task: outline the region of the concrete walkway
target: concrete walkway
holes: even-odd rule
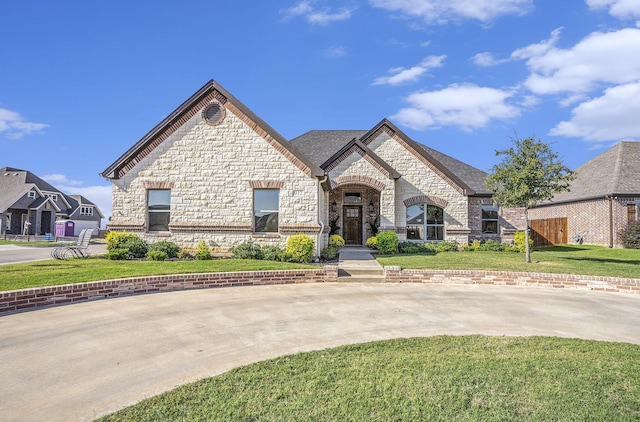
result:
[[[517,336],[542,335],[640,343],[640,295],[629,295],[517,287],[365,283],[320,283],[203,290],[133,296],[58,307],[0,317],[0,420],[5,421],[60,421],[89,420],[188,382],[219,374],[235,367],[287,354],[347,344],[402,337],[475,334]]]
[[[36,247],[28,246],[6,245],[0,245],[0,265],[46,260],[53,259],[50,254],[54,247]],[[106,253],[106,244],[91,244],[89,247],[89,254],[102,254]]]
[[[371,253],[370,249],[363,247],[346,246],[339,250],[339,281],[366,281],[371,282],[375,281],[380,282],[384,281],[384,269],[375,259]]]

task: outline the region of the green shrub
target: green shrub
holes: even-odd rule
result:
[[[437,249],[436,244],[432,243],[423,243],[422,246],[424,250],[424,252],[429,253],[434,253],[434,255],[437,251]]]
[[[627,225],[626,227],[619,232],[619,236],[624,248],[633,249],[640,249],[640,221],[636,221]]]
[[[423,244],[410,242],[408,241],[398,242],[398,252],[401,254],[415,254],[424,252],[425,250],[422,245]]]
[[[331,246],[336,247],[334,248],[338,249],[342,248],[345,244],[343,237],[337,234],[333,234],[335,235],[330,236],[328,241],[328,245]]]
[[[204,240],[201,240],[198,244],[195,253],[195,259],[198,260],[211,260],[212,256],[210,250],[208,246]]]
[[[504,252],[507,246],[507,245],[501,243],[497,241],[492,239],[488,239],[481,244],[478,250],[482,251],[503,252]]]
[[[148,249],[148,244],[136,235],[131,233],[123,232],[110,232],[107,236],[107,251],[114,251],[112,255],[115,258],[108,258],[111,259],[116,259],[115,257],[120,260],[134,258],[143,258],[146,256]],[[124,252],[114,252],[117,250],[124,250],[128,250],[126,258],[121,258],[124,254]]]
[[[313,239],[303,234],[299,234],[290,237],[287,243],[286,251],[291,254],[294,261],[299,262],[310,262],[313,256],[315,245],[315,243]]]
[[[458,251],[458,246],[457,242],[453,240],[454,241],[442,241],[436,244],[436,252],[440,253],[441,252],[454,252]]]
[[[475,251],[479,250],[482,242],[480,240],[476,239],[477,240],[473,240],[470,244],[465,245],[463,248],[464,251],[469,252]]]
[[[174,243],[166,240],[162,240],[151,244],[148,249],[149,252],[153,252],[158,251],[165,253],[166,257],[170,259],[177,258],[181,248]]]
[[[338,226],[338,218],[332,220],[330,220],[329,225],[330,229],[329,234],[331,236],[338,233],[340,226]]]
[[[338,252],[337,248],[333,246],[329,246],[325,248],[324,248],[321,253],[322,258],[329,260],[335,258]]]
[[[376,234],[377,242],[377,247],[378,251],[382,254],[394,254],[398,252],[398,237],[396,233],[391,231],[384,231]]]
[[[523,231],[519,231],[515,233],[514,238],[514,244],[518,251],[522,253],[526,253],[526,249],[525,232]],[[533,248],[533,241],[531,237],[529,237],[529,245],[530,249]]]
[[[178,254],[178,259],[185,260],[193,260],[194,258],[194,257],[189,251],[182,249]]]
[[[366,241],[366,246],[371,249],[377,249],[377,237],[375,236],[370,236]]]
[[[107,259],[112,260],[125,260],[129,259],[129,255],[130,255],[129,249],[125,248],[119,248],[115,249],[112,249],[108,251],[106,255]]]
[[[265,256],[261,247],[261,246],[251,241],[248,241],[231,248],[230,251],[233,258],[240,259],[251,259],[260,260],[265,259]]]
[[[163,261],[167,259],[167,255],[164,251],[158,250],[149,250],[147,254],[147,259],[153,261]]]

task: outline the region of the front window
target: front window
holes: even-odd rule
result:
[[[32,199],[36,198],[36,192],[32,190],[28,192],[28,198]]]
[[[170,207],[171,191],[168,189],[150,189],[148,192],[148,231],[169,231],[170,211]]]
[[[498,234],[498,207],[490,205],[482,205],[482,234]]]
[[[278,232],[279,202],[279,189],[254,189],[254,232],[259,233],[274,232]]]
[[[444,213],[442,208],[431,204],[417,204],[407,208],[407,240],[435,241],[439,241],[444,239]]]
[[[91,216],[93,215],[93,207],[86,207],[82,206],[80,211],[80,215]]]

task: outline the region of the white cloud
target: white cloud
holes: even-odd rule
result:
[[[588,92],[603,84],[621,84],[636,81],[640,76],[640,29],[628,28],[617,31],[605,33],[597,32],[591,34],[569,49],[560,49],[553,46],[555,38],[553,34],[550,42],[537,44],[518,50],[511,55],[527,59],[527,65],[532,73],[525,82],[526,87],[536,94],[550,94],[567,93],[572,94]]]
[[[331,46],[324,51],[324,56],[330,58],[338,58],[346,56],[348,54],[348,50],[345,47],[341,46]]]
[[[48,182],[53,185],[62,184],[69,186],[77,186],[82,185],[83,182],[79,181],[73,180],[68,179],[66,175],[60,174],[48,174],[50,175],[45,175],[40,178]]]
[[[334,11],[327,7],[318,8],[315,0],[302,0],[294,6],[287,9],[280,10],[287,20],[299,16],[304,17],[309,23],[319,25],[326,25],[332,22],[346,20],[350,18],[354,9],[344,8]]]
[[[577,137],[592,141],[610,141],[628,138],[640,138],[640,95],[640,82],[635,82],[614,87],[607,89],[601,97],[582,103],[572,110],[572,116],[570,120],[561,122],[550,131],[550,135],[556,136]]]
[[[475,55],[471,58],[472,62],[478,66],[483,67],[489,67],[497,65],[503,63],[508,60],[502,59],[498,59],[494,58],[493,54],[488,52],[483,52]]]
[[[0,108],[0,135],[4,135],[10,139],[19,139],[31,133],[40,133],[45,128],[49,125],[38,123],[28,122],[21,114],[4,108]]]
[[[526,14],[533,6],[533,0],[368,0],[372,6],[384,9],[393,12],[398,12],[409,17],[420,18],[429,23],[445,23],[451,20],[468,19],[475,19],[485,23],[489,22],[500,16],[512,14],[521,15]]]
[[[561,32],[563,28],[561,27],[552,31],[549,38],[538,43],[533,44],[516,50],[511,54],[511,58],[518,60],[527,59],[540,56],[554,49],[556,45],[560,38]]]
[[[381,85],[386,84],[394,86],[410,82],[415,82],[421,76],[431,69],[441,67],[447,55],[441,55],[439,56],[429,56],[424,59],[417,65],[407,69],[400,67],[390,69],[389,72],[393,75],[389,76],[379,77],[374,80],[373,85]]]
[[[520,114],[520,109],[505,102],[514,94],[510,91],[497,89],[468,84],[453,84],[446,88],[438,91],[424,92],[416,92],[405,99],[412,106],[402,109],[392,117],[400,123],[417,130],[446,126],[458,126],[463,130],[467,131],[487,126],[492,120],[504,120],[516,117]]]
[[[637,0],[585,0],[590,9],[608,9],[610,14],[615,17],[621,19],[628,19],[640,18],[640,2]]]

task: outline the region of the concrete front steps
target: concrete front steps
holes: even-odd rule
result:
[[[345,246],[340,251],[338,269],[339,267],[338,278],[338,282],[385,282],[384,270],[380,265],[373,257],[369,249],[362,247],[355,247]]]

